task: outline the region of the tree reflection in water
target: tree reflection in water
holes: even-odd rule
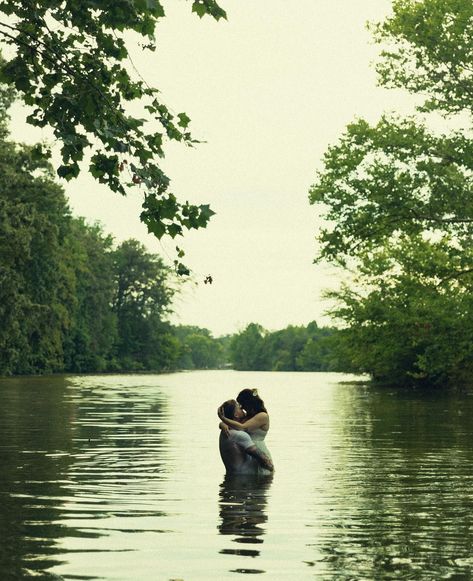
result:
[[[65,482],[71,461],[72,439],[71,419],[75,412],[74,406],[65,396],[69,383],[67,379],[59,377],[52,380],[48,378],[26,378],[2,380],[0,386],[2,393],[0,409],[0,496],[2,504],[0,514],[0,579],[5,580],[25,579],[31,576],[42,581],[53,579],[46,571],[49,567],[61,563],[61,551],[57,545],[57,540],[66,534],[66,528],[59,522],[66,494]]]
[[[426,392],[377,387],[348,386],[336,392],[338,418],[332,436],[334,442],[331,469],[327,476],[326,490],[314,494],[311,509],[318,517],[312,546],[324,555],[317,560],[306,562],[310,566],[323,569],[328,578],[357,579],[472,579],[471,526],[469,516],[473,507],[473,452],[471,448],[473,404],[473,395],[442,391]]]
[[[152,398],[141,388],[130,395],[131,390],[115,388],[104,380],[90,379],[88,389],[81,378],[70,379],[59,377],[0,379],[0,581],[31,578],[47,581],[60,578],[52,569],[67,565],[72,573],[84,567],[84,555],[89,554],[132,551],[124,542],[110,546],[105,537],[118,533],[134,533],[140,527],[134,522],[128,525],[129,517],[139,516],[153,518],[165,514],[155,506],[167,468],[169,448],[165,430],[168,415],[165,395],[153,391]],[[96,575],[89,574],[79,578],[96,579]]]
[[[273,476],[241,475],[231,475],[227,474],[220,486],[219,497],[219,511],[220,521],[218,528],[220,534],[235,536],[231,541],[241,546],[222,549],[221,554],[244,556],[253,558],[260,556],[260,550],[253,548],[245,548],[240,545],[257,545],[264,542],[263,537],[266,531],[266,523],[268,519],[266,511],[268,489],[271,485]],[[232,572],[247,573],[263,573],[264,571],[257,569],[245,567],[231,570]]]

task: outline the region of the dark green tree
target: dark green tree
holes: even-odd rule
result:
[[[129,240],[122,243],[113,253],[115,280],[115,295],[113,301],[113,310],[117,318],[118,340],[116,352],[118,368],[125,370],[157,370],[173,368],[178,355],[178,342],[173,335],[167,318],[171,310],[171,300],[174,292],[170,282],[170,272],[160,257],[147,252],[143,245],[135,240]]]
[[[265,351],[265,343],[264,338],[267,332],[259,325],[251,322],[244,330],[233,336],[230,345],[230,356],[233,367],[238,370],[266,370],[270,367],[267,355]]]
[[[268,333],[265,338],[265,350],[269,364],[269,369],[276,371],[296,371],[298,368],[296,360],[308,340],[308,336],[306,328],[291,325],[286,328],[272,333]]]
[[[424,117],[416,116],[406,119],[385,116],[373,127],[362,119],[350,125],[338,143],[329,149],[324,158],[324,166],[310,192],[311,202],[318,204],[328,222],[319,235],[320,250],[319,259],[327,259],[354,272],[352,282],[330,296],[339,302],[333,313],[347,326],[341,333],[343,351],[355,369],[369,373],[380,381],[445,385],[472,379],[473,368],[470,355],[472,330],[470,301],[473,269],[472,241],[473,227],[473,145],[470,128],[441,134],[432,130],[426,113],[435,110],[444,115],[472,114],[472,94],[473,46],[472,42],[473,6],[465,0],[398,0],[393,2],[393,14],[384,22],[374,27],[377,40],[386,46],[378,68],[381,84],[423,94],[424,100],[419,108]]]
[[[338,342],[339,333],[336,328],[318,327],[317,323],[314,321],[307,326],[307,338],[306,342],[296,358],[296,369],[306,371],[350,371],[348,362],[349,358],[345,356],[340,352],[339,341]]]
[[[69,211],[62,189],[54,183],[50,166],[45,161],[34,156],[31,147],[20,146],[6,140],[6,109],[11,97],[6,90],[0,89],[0,222],[0,374],[31,373],[44,373],[63,369],[63,333],[71,324],[70,312],[74,298],[74,279],[72,270],[66,265],[64,248],[70,221]]]
[[[224,346],[221,340],[214,338],[208,329],[192,326],[181,325],[173,329],[174,333],[180,344],[180,356],[177,364],[180,369],[216,369],[225,366],[226,362]]]
[[[305,327],[290,325],[284,329],[271,332],[266,331],[259,325],[252,323],[243,331],[233,336],[230,343],[229,358],[233,368],[240,370],[296,371],[348,371],[348,357],[344,358],[337,340],[338,334],[337,329],[319,328],[314,320]]]
[[[189,349],[191,356],[193,365],[195,369],[214,369],[218,367],[221,359],[221,348],[219,344],[210,337],[200,334],[191,334],[186,339],[185,346]]]
[[[112,237],[105,235],[99,225],[87,225],[83,219],[73,219],[70,223],[70,231],[65,241],[66,261],[74,273],[74,301],[70,326],[64,336],[64,364],[66,369],[73,372],[104,371],[109,367],[117,340],[117,325],[116,316],[111,307],[115,291],[114,268],[112,249]]]
[[[16,144],[7,140],[7,109],[12,99],[12,91],[0,84],[0,374],[101,371],[112,369],[134,369],[157,370],[174,368],[179,352],[179,344],[166,320],[173,294],[169,278],[170,272],[159,257],[146,252],[143,246],[132,239],[112,251],[112,238],[104,234],[101,228],[71,216],[62,188],[54,182],[52,169],[43,157],[34,155],[34,148]]]
[[[434,384],[441,385],[467,383],[473,375],[473,326],[471,322],[473,314],[472,290],[473,280],[472,274],[463,276],[460,285],[457,280],[439,276],[443,264],[446,273],[450,271],[452,259],[450,245],[441,240],[434,242],[425,241],[420,237],[405,237],[401,242],[383,252],[371,253],[369,267],[360,276],[362,284],[345,285],[339,292],[333,294],[339,301],[339,306],[334,309],[334,314],[349,324],[340,334],[341,348],[355,369],[369,373],[377,380],[393,384],[400,382],[412,385]]]

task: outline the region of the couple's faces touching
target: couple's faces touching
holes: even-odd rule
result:
[[[244,418],[246,417],[246,413],[238,402],[237,401],[235,407],[234,418],[235,420],[239,420]]]

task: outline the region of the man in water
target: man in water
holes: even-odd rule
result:
[[[260,466],[272,472],[274,468],[271,459],[261,452],[256,446],[248,433],[242,430],[229,429],[226,424],[222,423],[220,425],[219,449],[221,457],[226,469],[227,473],[240,474],[257,474],[259,465]],[[241,421],[245,415],[238,402],[234,400],[229,400],[223,404],[224,415],[229,418]]]

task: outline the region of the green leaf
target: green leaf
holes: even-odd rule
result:
[[[188,267],[182,263],[178,262],[176,266],[176,271],[179,276],[188,276],[190,275],[190,271]]]
[[[207,9],[204,3],[203,3],[199,0],[197,0],[193,3],[192,10],[194,12],[201,18],[206,14],[207,14]]]
[[[166,233],[166,226],[161,222],[155,219],[148,217],[144,218],[141,219],[146,225],[148,229],[148,232],[154,234],[160,240]]]
[[[69,181],[74,178],[78,176],[79,172],[79,167],[77,163],[74,163],[69,165],[62,165],[58,167],[57,171],[57,175]]]
[[[168,225],[167,230],[168,234],[173,238],[174,238],[178,235],[182,235],[182,228],[180,225],[176,224],[172,224]]]
[[[13,56],[0,61],[0,79],[18,90],[22,99],[34,111],[26,118],[31,125],[51,128],[62,155],[57,174],[67,180],[79,175],[79,164],[87,154],[89,171],[92,176],[118,194],[124,194],[129,187],[138,183],[144,195],[159,196],[160,202],[143,209],[142,217],[149,229],[159,237],[166,233],[173,237],[181,235],[184,229],[204,227],[211,214],[189,205],[189,216],[180,213],[184,206],[167,193],[170,180],[160,166],[164,137],[190,145],[197,143],[187,129],[191,120],[186,113],[173,114],[171,108],[161,101],[159,90],[148,85],[127,62],[129,32],[142,36],[140,46],[155,47],[154,33],[158,20],[164,16],[163,4],[158,0],[120,0],[113,5],[113,10],[106,10],[107,3],[102,0],[80,0],[65,3],[56,0],[28,2],[0,2],[0,15],[12,15],[16,30],[6,42],[12,50],[7,53]],[[200,16],[208,14],[217,20],[226,16],[215,0],[193,0],[192,9]],[[135,100],[134,113],[130,113],[128,101]],[[146,133],[153,122],[159,126],[150,134]],[[32,156],[41,156],[39,149],[32,152]]]
[[[190,120],[190,118],[184,113],[180,113],[176,116],[179,118],[178,125],[185,129],[188,127]]]

